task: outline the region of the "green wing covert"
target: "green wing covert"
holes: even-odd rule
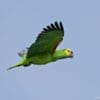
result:
[[[55,22],[55,23],[50,25],[45,28],[43,28],[43,30],[38,36],[35,42],[36,43],[34,43],[28,48],[27,57],[28,58],[29,58],[37,54],[42,53],[48,52],[53,53],[54,53],[55,50],[59,44],[63,39],[64,33],[64,29],[62,23],[63,22]]]

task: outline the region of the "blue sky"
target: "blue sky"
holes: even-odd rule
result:
[[[99,43],[100,41],[100,0],[43,0],[0,0],[0,57],[0,100],[96,100],[100,100],[100,47]],[[42,29],[44,27],[49,24],[53,23],[55,21],[62,21],[65,29],[65,34],[64,39],[62,43],[57,49],[67,48],[68,47],[72,49],[74,53],[74,59],[67,59],[48,64],[40,67],[35,65],[33,65],[27,68],[21,67],[10,71],[6,71],[6,69],[19,61],[20,59],[17,54],[20,50],[30,46],[30,44],[34,42],[38,34]]]

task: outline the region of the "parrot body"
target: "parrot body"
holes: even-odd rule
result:
[[[55,22],[55,23],[50,25],[45,28],[43,28],[43,30],[38,36],[35,42],[36,43],[34,43],[29,47],[27,51],[23,56],[19,53],[20,54],[22,58],[20,62],[17,64],[9,68],[8,69],[8,70],[16,67],[24,66],[28,66],[32,64],[41,65],[56,61],[57,60],[68,58],[72,58],[73,56],[73,51],[72,53],[71,49],[68,49],[56,50],[57,47],[63,39],[64,34],[64,30],[63,26],[61,22],[59,23]]]

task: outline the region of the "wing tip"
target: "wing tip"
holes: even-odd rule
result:
[[[64,32],[64,29],[62,21],[56,22],[58,21],[55,21],[55,25],[57,28],[58,29]]]
[[[45,33],[52,31],[56,31],[54,30],[58,31],[56,30],[61,31],[62,31],[62,36],[64,36],[64,28],[62,22],[62,21],[57,22],[59,21],[54,21],[56,22],[52,23],[49,25],[43,28],[43,29],[38,36],[36,40],[36,42],[39,41],[40,37],[41,39],[42,37]]]
[[[59,22],[61,30],[64,32],[64,28],[62,22],[61,20],[60,23]]]
[[[57,22],[59,21],[54,21],[56,22],[52,23],[44,28],[43,29],[42,33],[43,31],[44,33],[50,31],[55,30],[59,30],[63,32],[64,32],[64,28],[62,22],[62,21]]]

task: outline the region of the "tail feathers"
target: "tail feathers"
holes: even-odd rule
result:
[[[20,63],[18,64],[17,64],[13,66],[8,68],[7,70],[10,70],[14,68],[22,66],[22,64]]]

